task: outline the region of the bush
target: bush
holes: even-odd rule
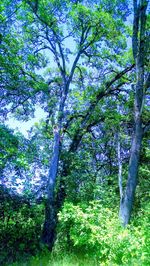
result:
[[[73,205],[72,203],[66,202],[63,209],[59,214],[58,238],[56,243],[54,252],[63,252],[66,250],[77,253],[82,253],[86,256],[92,257],[102,265],[150,265],[149,251],[150,245],[149,240],[150,234],[148,228],[149,214],[150,204],[143,209],[142,214],[136,217],[136,226],[134,219],[131,225],[124,229],[121,227],[116,214],[118,211],[103,207],[98,201],[92,201],[89,206],[77,205]]]
[[[1,255],[1,259],[0,264],[2,265],[8,262],[12,262],[22,257],[35,254],[40,249],[40,245],[39,240],[41,232],[41,226],[43,223],[43,205],[33,205],[29,206],[24,204],[17,209],[12,208],[11,202],[7,202],[4,206],[5,215],[4,219],[0,224],[1,230],[0,235]]]

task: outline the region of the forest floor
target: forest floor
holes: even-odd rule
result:
[[[6,264],[6,266],[99,266],[100,264],[93,259],[91,257],[91,259],[79,256],[72,254],[67,255],[67,254],[59,257],[58,255],[54,257],[55,256],[51,256],[51,254],[44,254],[46,255],[41,254],[26,260],[20,261],[10,264]]]

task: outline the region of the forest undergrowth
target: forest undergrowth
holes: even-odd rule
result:
[[[19,209],[15,209],[11,202],[5,202],[4,211],[4,220],[1,224],[1,234],[0,238],[1,246],[1,265],[10,266],[37,266],[82,265],[96,265],[133,265],[146,266],[150,265],[150,258],[149,254],[150,244],[149,222],[150,218],[150,205],[147,201],[141,202],[140,208],[136,209],[135,218],[133,212],[133,218],[131,223],[128,227],[124,228],[120,225],[117,215],[116,208],[104,206],[100,200],[96,200],[88,203],[74,203],[66,201],[62,210],[59,214],[59,221],[57,231],[57,238],[51,254],[40,242],[40,236],[42,228],[42,224],[44,217],[44,204],[30,206],[23,204]]]

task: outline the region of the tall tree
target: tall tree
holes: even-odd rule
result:
[[[146,10],[147,12],[148,1],[144,0],[139,0],[141,1],[133,0],[134,14],[133,26],[132,45],[132,49],[135,63],[136,75],[136,81],[133,87],[135,95],[134,108],[134,129],[131,148],[128,173],[128,177],[126,187],[124,193],[119,196],[121,196],[120,207],[120,218],[123,225],[125,226],[129,223],[133,206],[135,193],[136,188],[138,179],[138,170],[139,166],[140,154],[142,143],[143,135],[145,130],[144,130],[142,122],[142,117],[143,109],[144,105],[145,91],[148,87],[148,78],[145,82],[145,65],[147,52],[146,47],[146,43],[147,39],[146,34],[146,21],[147,17]]]
[[[47,32],[47,39],[49,43],[49,47],[55,58],[60,74],[62,80],[61,87],[60,97],[58,107],[58,112],[53,131],[54,135],[53,153],[51,159],[48,180],[48,184],[47,188],[48,194],[46,205],[45,221],[43,231],[42,239],[44,243],[48,244],[50,250],[53,245],[55,234],[56,221],[55,198],[55,194],[54,194],[58,168],[61,146],[61,135],[63,123],[65,119],[65,108],[71,83],[74,75],[75,70],[80,59],[81,55],[85,54],[88,49],[97,42],[103,37],[107,35],[107,32],[103,32],[102,28],[97,26],[102,23],[101,22],[100,12],[96,10],[92,11],[88,8],[83,5],[70,5],[71,11],[67,15],[70,19],[72,26],[78,28],[77,31],[72,33],[73,38],[77,37],[77,51],[72,65],[69,72],[67,71],[66,66],[67,58],[63,46],[63,39],[60,32],[59,27],[59,23],[61,22],[61,18],[58,24],[52,23],[51,27],[44,21],[49,32],[49,36]],[[56,8],[58,8],[57,12],[63,8],[64,13],[66,12],[62,4]],[[64,20],[66,23],[66,18],[64,15]],[[37,11],[35,15],[39,16]],[[106,22],[105,17],[104,17],[104,23]],[[94,20],[91,20],[93,15]],[[41,16],[39,19],[42,21]],[[56,13],[55,16],[57,18]],[[71,34],[69,31],[69,35]]]
[[[33,108],[36,103],[40,103],[41,107],[48,112],[48,119],[53,127],[53,148],[49,168],[47,191],[47,196],[45,218],[42,239],[51,249],[54,241],[56,224],[55,195],[61,149],[65,147],[63,140],[65,136],[69,144],[66,149],[68,157],[77,150],[86,132],[90,132],[91,128],[101,122],[105,121],[107,114],[107,106],[109,103],[106,98],[116,97],[124,89],[123,87],[128,81],[128,72],[134,69],[134,65],[130,65],[130,60],[122,60],[126,49],[126,41],[124,41],[125,29],[124,20],[127,14],[122,10],[126,10],[122,4],[124,1],[117,1],[117,6],[116,8],[113,1],[94,1],[99,4],[91,5],[90,1],[60,1],[41,0],[37,1],[22,1],[22,7],[17,13],[15,24],[12,28],[12,33],[11,37],[15,43],[11,46],[12,41],[9,43],[6,36],[2,43],[2,49],[7,48],[7,52],[2,54],[2,68],[1,76],[3,92],[1,102],[3,106],[7,106],[8,111],[17,110],[18,118],[34,114]],[[69,162],[64,162],[64,168],[62,171],[62,176],[67,175],[69,170]],[[47,69],[47,76],[41,75],[44,70],[45,65],[52,66]],[[64,129],[70,133],[71,139],[66,137],[68,133],[64,133]],[[45,59],[47,53],[49,57],[49,61]],[[57,202],[59,206],[63,203]],[[9,64],[11,60],[14,64]],[[16,39],[13,38],[13,33]]]
[[[33,22],[30,30],[32,29],[35,54],[42,50],[46,50],[53,55],[55,63],[59,72],[57,78],[59,77],[59,96],[55,105],[56,111],[55,118],[55,122],[53,130],[54,139],[53,146],[53,150],[50,163],[48,179],[45,219],[42,238],[43,242],[47,244],[51,250],[54,239],[54,232],[56,224],[55,199],[55,188],[57,177],[61,146],[63,124],[66,120],[66,108],[69,104],[69,95],[76,68],[81,69],[79,65],[85,56],[89,58],[97,53],[99,57],[101,56],[100,51],[101,47],[106,42],[108,46],[111,46],[113,36],[119,44],[118,29],[121,34],[122,25],[119,20],[120,26],[116,22],[116,18],[113,18],[112,11],[108,12],[104,11],[102,6],[95,5],[93,9],[89,6],[85,4],[55,1],[38,1],[34,6],[30,1],[26,1],[29,5],[34,15],[29,14],[32,18]],[[102,87],[99,92],[92,96],[93,100],[91,102],[84,115],[79,128],[76,132],[70,150],[75,152],[83,135],[84,130],[88,128],[92,124],[90,121],[92,112],[99,101],[102,98],[109,93],[110,86],[111,88],[112,84],[133,67],[129,67],[112,80],[107,82],[105,92]],[[66,40],[72,42],[76,48],[76,51],[72,52],[71,49],[65,49],[66,44]],[[72,57],[70,61],[74,62],[68,66],[68,60],[70,53]],[[91,86],[91,95],[93,88],[96,93],[96,87]],[[116,89],[119,89],[120,83]],[[52,79],[49,84],[53,83]]]

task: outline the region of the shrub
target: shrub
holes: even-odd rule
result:
[[[11,208],[11,203],[7,203],[7,208],[4,220],[0,224],[1,230],[0,235],[1,255],[1,259],[0,263],[1,265],[7,262],[13,262],[21,257],[35,254],[40,249],[40,245],[39,240],[41,232],[41,226],[43,222],[43,205],[32,205],[29,207],[28,205],[24,204],[16,210]]]
[[[121,227],[116,214],[116,210],[109,209],[102,206],[99,201],[90,202],[89,206],[77,205],[67,202],[65,204],[63,210],[59,213],[59,217],[58,238],[55,247],[54,252],[64,251],[65,249],[77,253],[82,253],[86,256],[93,257],[102,265],[150,265],[149,254],[148,252],[150,247],[149,238],[150,234],[148,229],[149,213],[150,204],[143,209],[142,214],[136,217],[136,226],[135,224],[135,220],[125,229]]]

